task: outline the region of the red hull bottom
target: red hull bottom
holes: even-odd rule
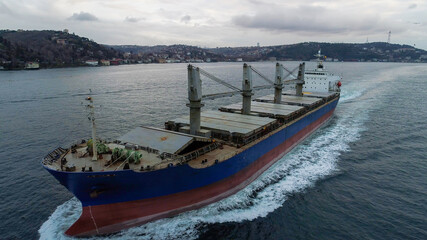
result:
[[[125,229],[143,224],[158,219],[170,217],[186,211],[193,210],[207,205],[220,200],[238,192],[253,181],[272,165],[329,119],[334,111],[333,109],[311,124],[272,150],[244,169],[230,177],[204,187],[170,195],[148,199],[117,203],[104,205],[90,206],[83,207],[83,211],[80,217],[65,233],[71,236],[88,236],[113,233]]]

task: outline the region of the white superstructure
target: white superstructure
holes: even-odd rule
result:
[[[303,86],[303,92],[336,92],[340,91],[339,86],[341,85],[340,81],[341,77],[333,74],[329,72],[324,68],[322,59],[323,55],[321,55],[321,50],[315,55],[318,59],[316,69],[312,70],[306,70],[304,74],[304,80],[305,82]]]

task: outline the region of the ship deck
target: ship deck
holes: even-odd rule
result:
[[[323,98],[312,98],[304,96],[287,95],[283,95],[282,97],[281,104],[285,104],[310,107],[317,105],[322,102]],[[269,103],[273,103],[274,101],[274,95],[269,95],[261,97],[260,97],[254,100],[256,101]]]
[[[59,171],[81,172],[90,171],[96,172],[121,170],[125,168],[136,171],[152,171],[186,163],[193,168],[205,168],[226,160],[251,146],[262,139],[283,128],[289,123],[322,105],[339,95],[335,93],[311,93],[301,97],[293,95],[287,95],[286,91],[280,104],[273,103],[274,96],[270,95],[258,98],[251,102],[251,112],[248,116],[241,114],[242,107],[240,103],[220,107],[218,111],[202,111],[201,116],[201,136],[189,135],[189,115],[165,122],[165,129],[160,129],[148,127],[137,127],[111,143],[104,143],[110,151],[99,155],[98,160],[92,161],[92,157],[88,150],[87,143],[80,143],[67,150],[55,151],[49,154],[43,162],[46,167]],[[122,149],[126,153],[120,161],[112,160],[112,149]],[[137,153],[141,156],[139,162],[131,162],[128,155]]]
[[[124,161],[118,161],[114,163],[111,163],[111,154],[100,154],[101,157],[94,161],[91,156],[87,152],[87,144],[80,144],[75,147],[75,152],[68,151],[62,155],[58,161],[52,162],[53,163],[47,166],[51,168],[58,171],[79,171],[77,172],[90,171],[96,172],[103,171],[114,171],[123,169]],[[159,164],[163,161],[158,157],[158,154],[146,152],[147,151],[140,151],[143,160],[138,164],[131,164],[130,169],[139,171],[141,167],[146,168],[149,166],[154,166]],[[124,149],[126,147],[120,144],[111,143],[106,145],[111,149],[118,148]]]
[[[337,95],[337,93],[335,92],[303,92],[304,96],[304,97],[309,98],[322,98],[326,100],[333,97]],[[282,92],[282,95],[291,96],[296,96],[295,94],[295,90],[287,90]]]
[[[292,115],[296,114],[301,111],[303,107],[288,105],[276,104],[268,102],[263,102],[251,101],[251,113],[256,114],[260,116],[267,116],[273,118],[287,118]],[[220,111],[239,113],[239,115],[242,110],[242,103],[236,103],[238,104],[233,104],[226,106],[220,107]]]
[[[205,129],[218,132],[222,132],[231,135],[237,135],[246,136],[250,135],[267,127],[275,123],[277,120],[266,117],[262,117],[254,115],[245,115],[233,113],[216,111],[205,111],[201,113],[201,127]],[[169,122],[176,125],[185,126],[189,126],[189,116],[185,116],[169,121]]]

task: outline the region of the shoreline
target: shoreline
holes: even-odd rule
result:
[[[85,65],[79,65],[61,66],[45,67],[41,67],[37,69],[16,68],[10,69],[4,68],[0,68],[0,71],[30,71],[46,69],[59,69],[72,68],[89,67],[93,68],[94,67],[112,67],[126,65],[137,65],[160,64],[180,64],[184,63],[188,64],[193,63],[240,63],[238,61],[217,61],[215,62],[181,62],[159,63],[155,62],[149,63],[130,63],[114,65],[99,65],[95,66]],[[417,64],[423,64],[427,63],[427,62],[400,62],[396,61],[392,62],[391,61],[387,62],[383,62],[377,61],[379,62],[367,61],[338,61],[334,63],[344,63],[342,62],[349,63],[394,63]],[[261,60],[257,61],[242,61],[241,63],[246,62],[250,63],[255,62],[282,62],[303,61],[301,60],[282,60],[284,61],[279,60],[275,61],[264,60]],[[308,62],[312,62],[310,61],[305,61]]]

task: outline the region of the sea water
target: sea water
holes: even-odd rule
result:
[[[159,220],[104,237],[95,237],[90,239],[343,239],[427,239],[427,160],[425,156],[427,143],[427,109],[424,98],[427,87],[427,67],[421,64],[375,63],[325,63],[329,70],[343,76],[341,99],[331,120],[280,160],[246,188],[231,197],[197,210],[184,213],[172,218]],[[91,132],[84,100],[91,90],[96,106],[98,133],[100,137],[114,139],[137,125],[161,126],[166,121],[188,113],[186,102],[186,64],[153,64],[109,67],[56,69],[33,71],[0,72],[0,168],[0,200],[0,239],[38,238],[43,239],[72,239],[62,234],[81,214],[81,204],[40,166],[40,159],[56,146],[67,146],[76,140],[89,137]],[[196,65],[240,88],[242,75],[242,65],[238,63],[213,63]],[[205,102],[205,109],[215,109],[220,106],[240,101],[240,95]],[[203,78],[204,93],[223,92],[227,89]],[[274,63],[250,63],[266,75],[273,78]],[[272,90],[261,90],[255,96],[269,95]],[[264,85],[263,79],[255,77],[254,85]],[[290,70],[299,63],[283,62]],[[307,63],[307,68],[315,68],[314,63]]]

